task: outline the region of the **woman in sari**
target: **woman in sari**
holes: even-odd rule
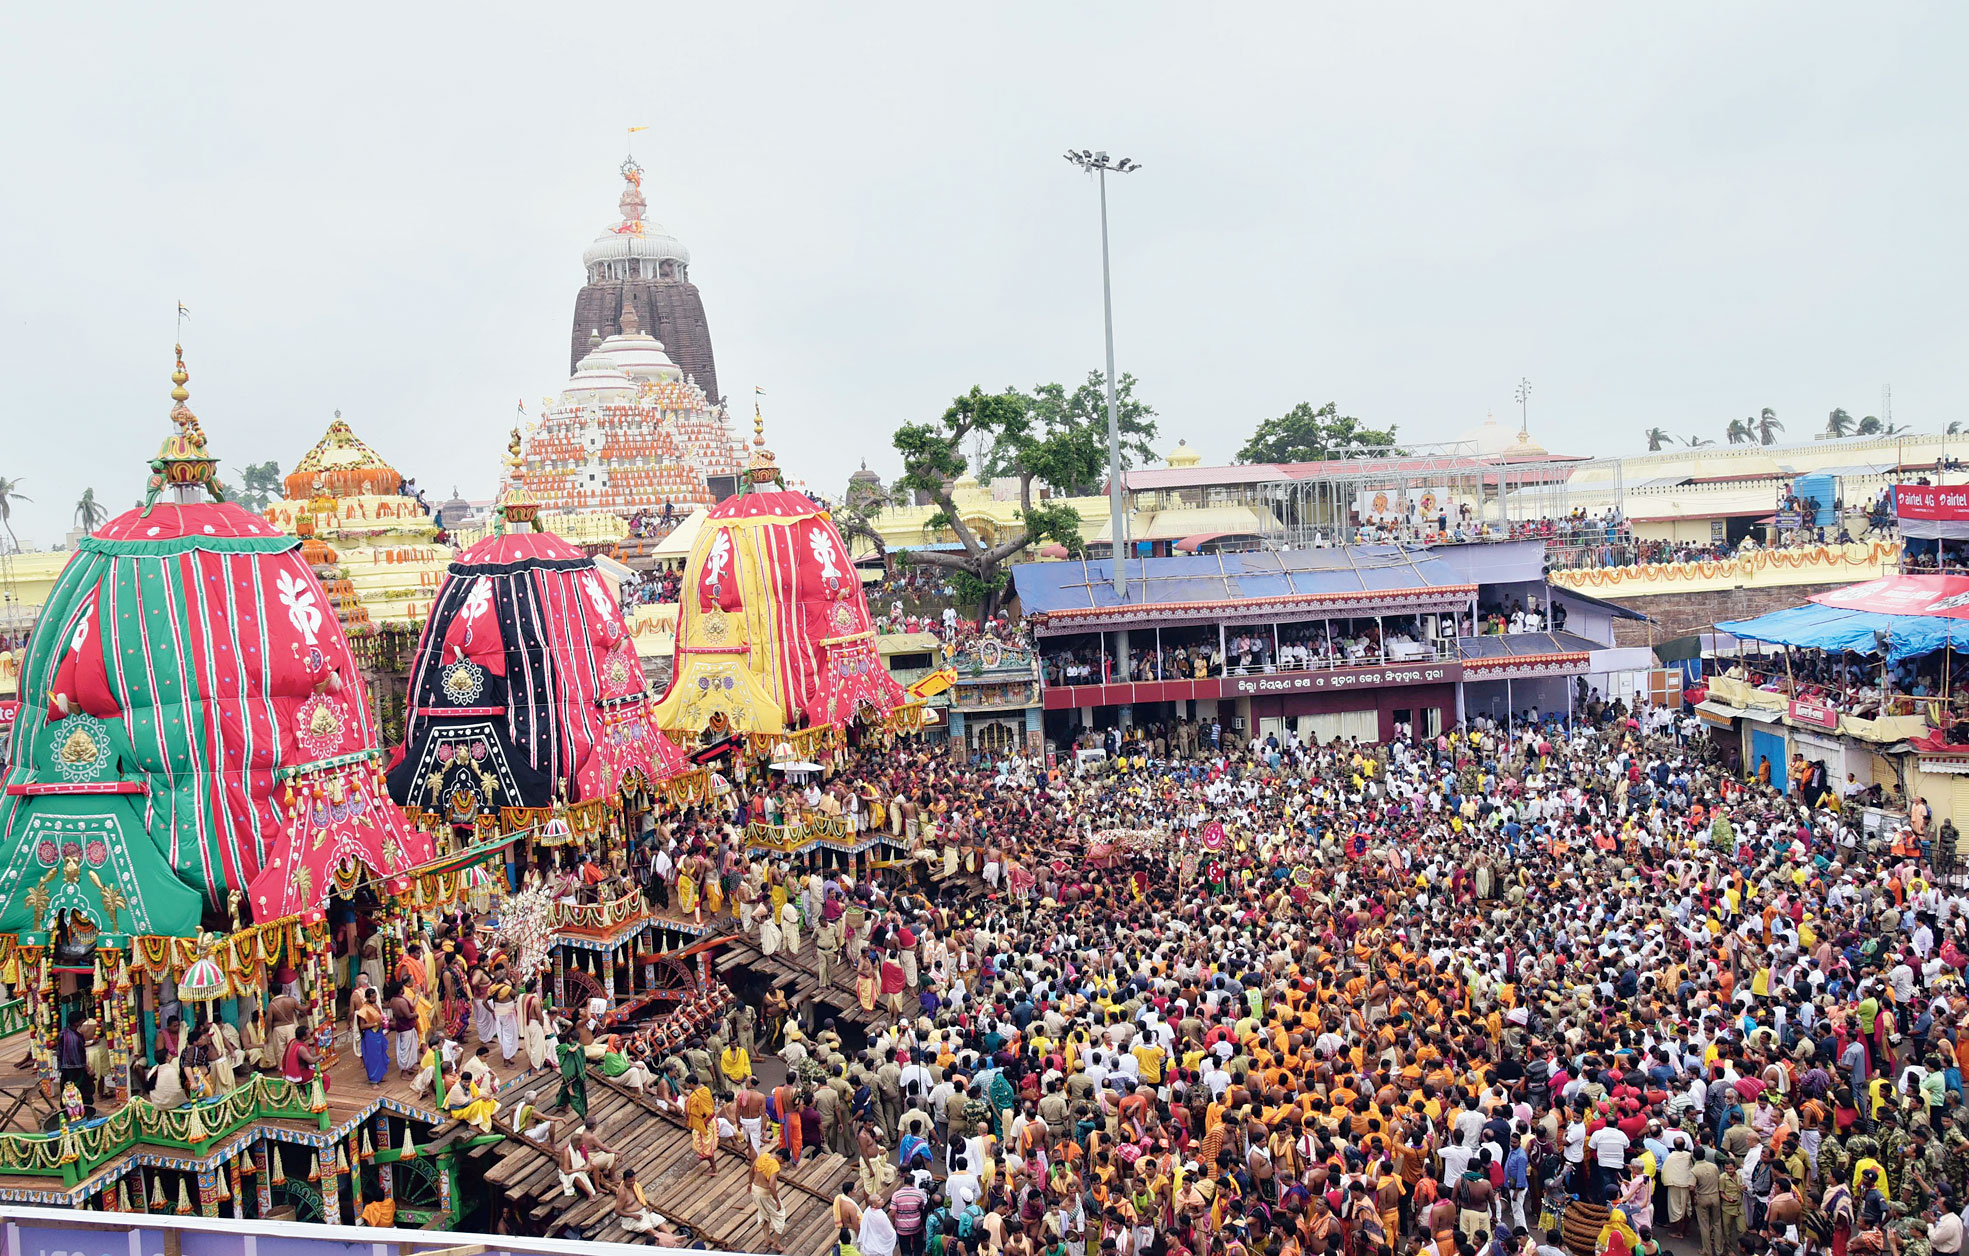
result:
[[[1627,1215],[1620,1207],[1611,1210],[1607,1223],[1603,1226],[1596,1240],[1594,1250],[1595,1256],[1632,1256],[1640,1242],[1639,1235],[1629,1223]]]
[[[373,987],[367,987],[358,992],[361,997],[354,1018],[357,1029],[361,1055],[366,1076],[372,1086],[381,1084],[387,1073],[389,1062],[387,1038],[383,1028],[384,1018],[378,995]]]

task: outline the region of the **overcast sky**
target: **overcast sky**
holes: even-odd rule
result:
[[[1164,448],[1182,438],[1226,462],[1256,422],[1306,399],[1420,439],[1453,440],[1493,412],[1515,422],[1514,384],[1532,378],[1531,432],[1556,452],[1637,451],[1647,426],[1708,435],[1768,404],[1802,438],[1835,406],[1872,414],[1891,381],[1894,419],[1931,430],[1969,415],[1964,229],[1967,7],[1794,4],[1158,6],[1154,4],[898,5],[442,5],[296,6],[39,6],[13,14],[0,47],[3,432],[0,469],[34,499],[15,514],[24,544],[58,542],[85,487],[119,510],[140,496],[145,461],[165,433],[174,303],[184,301],[193,404],[233,479],[246,461],[295,462],[335,412],[425,488],[489,495],[517,400],[533,405],[562,384],[582,248],[613,218],[627,126],[636,125],[651,213],[691,248],[725,390],[739,409],[764,386],[771,442],[791,474],[832,492],[863,457],[887,479],[898,467],[887,437],[967,389],[1082,378],[1102,356],[1096,192],[1059,154],[1092,146],[1146,165],[1111,188],[1118,363],[1160,413]]]

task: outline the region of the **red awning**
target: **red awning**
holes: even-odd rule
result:
[[[1969,577],[1948,575],[1896,575],[1839,588],[1808,598],[1811,602],[1835,608],[1884,614],[1938,616],[1954,619],[1969,619]]]

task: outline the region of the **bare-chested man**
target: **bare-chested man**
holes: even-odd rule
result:
[[[767,1100],[765,1095],[757,1089],[757,1077],[749,1075],[744,1086],[736,1094],[733,1105],[739,1127],[747,1140],[750,1154],[756,1157],[764,1147],[764,1124]]]

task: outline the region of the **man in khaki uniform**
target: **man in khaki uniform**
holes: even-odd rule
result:
[[[1712,1151],[1706,1149],[1691,1167],[1691,1197],[1697,1224],[1701,1256],[1723,1256],[1721,1247],[1723,1227],[1721,1188],[1721,1172]]]

